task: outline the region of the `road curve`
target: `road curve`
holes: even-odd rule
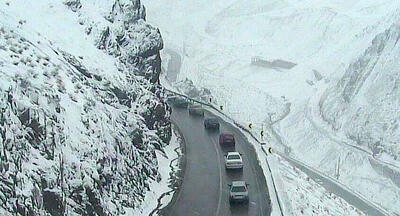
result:
[[[271,209],[269,196],[266,181],[261,168],[259,165],[256,154],[253,147],[248,142],[244,135],[237,129],[220,119],[220,131],[234,133],[237,142],[235,150],[243,154],[243,159],[244,167],[243,171],[226,171],[224,165],[224,156],[226,152],[234,150],[233,148],[222,148],[218,142],[219,132],[210,132],[205,130],[203,124],[203,118],[190,116],[186,109],[182,109],[174,108],[172,114],[173,121],[178,127],[184,137],[186,152],[186,163],[182,185],[179,190],[174,193],[174,197],[169,205],[162,210],[163,215],[174,216],[189,216],[193,215],[212,216],[265,216],[270,215]],[[236,205],[230,206],[228,194],[229,189],[227,184],[234,180],[245,180],[249,184],[249,198],[250,200],[248,205]],[[212,116],[211,113],[206,112],[206,116]]]
[[[356,195],[352,192],[348,190],[334,181],[325,176],[324,176],[308,167],[300,162],[281,153],[278,152],[276,153],[282,157],[291,164],[301,170],[308,175],[308,176],[316,181],[327,190],[330,191],[343,199],[347,202],[366,214],[372,216],[385,216],[389,215],[381,209],[380,209],[375,206],[370,202]]]

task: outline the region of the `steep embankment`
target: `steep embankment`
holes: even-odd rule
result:
[[[169,112],[162,99],[163,90],[157,83],[160,70],[159,50],[164,46],[159,31],[145,22],[145,10],[139,0],[102,2],[71,0],[62,2],[21,0],[2,2],[0,6],[1,27],[0,32],[0,194],[0,215],[63,215],[65,211],[69,215],[120,215],[130,208],[136,208],[143,200],[150,181],[159,179],[156,149],[161,150],[169,142],[170,134]]]

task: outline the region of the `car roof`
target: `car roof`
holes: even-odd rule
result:
[[[235,136],[231,133],[221,133],[221,136]]]
[[[238,152],[228,152],[228,156],[231,155],[239,155],[240,157],[240,153]]]
[[[246,186],[246,182],[244,181],[232,181],[232,185],[233,187],[236,186]]]

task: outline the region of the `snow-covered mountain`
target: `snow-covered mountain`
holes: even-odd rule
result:
[[[171,134],[169,119],[169,109],[163,102],[164,91],[158,83],[161,61],[159,52],[164,46],[159,30],[146,23],[146,10],[138,0],[92,1],[88,0],[44,1],[19,0],[15,1],[1,1],[0,6],[0,172],[0,215],[85,215],[120,215],[140,207],[151,182],[160,180],[156,150],[162,151],[169,142]]]
[[[399,134],[399,129],[400,120],[398,114],[398,108],[400,104],[399,89],[400,76],[399,65],[399,53],[400,47],[398,43],[400,36],[400,27],[397,22],[389,28],[375,37],[368,48],[361,54],[359,58],[348,66],[345,73],[338,83],[327,90],[320,100],[321,112],[323,119],[332,126],[334,130],[342,130],[349,140],[353,141],[355,145],[366,147],[375,154],[385,153],[396,161],[400,155]]]
[[[398,111],[399,95],[397,89],[399,77],[397,70],[399,59],[398,49],[400,2],[393,0],[382,1],[332,0],[327,1],[309,0],[285,0],[215,1],[173,0],[168,2],[147,0],[148,12],[154,14],[149,21],[160,27],[166,48],[182,54],[182,68],[177,81],[190,79],[196,87],[209,89],[216,105],[222,105],[225,112],[244,125],[253,124],[253,133],[258,136],[262,129],[267,129],[266,141],[279,151],[284,152],[346,185],[353,191],[393,214],[400,214]],[[273,62],[287,62],[296,66],[289,68],[274,66]],[[290,187],[294,182],[283,181],[283,187]],[[258,59],[269,64],[255,64],[253,59]],[[297,195],[288,194],[289,198]],[[168,56],[168,52],[161,55]]]

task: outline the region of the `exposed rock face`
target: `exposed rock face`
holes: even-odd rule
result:
[[[121,63],[121,68],[126,71],[130,71],[138,76],[142,76],[152,84],[151,91],[159,97],[162,92],[162,90],[158,84],[159,76],[161,72],[161,60],[159,51],[163,48],[163,42],[161,36],[160,31],[145,22],[145,8],[140,3],[140,1],[128,0],[116,0],[113,5],[110,14],[105,18],[110,22],[102,31],[97,42],[97,47],[118,58]],[[146,101],[151,109],[147,110],[144,114],[147,126],[151,129],[156,129],[158,134],[164,142],[168,141],[171,134],[169,121],[163,116],[153,114],[155,108],[162,109],[167,113],[167,109],[162,100],[157,101]]]
[[[65,211],[62,200],[62,196],[60,192],[58,191],[54,191],[47,189],[46,188],[43,192],[43,199],[44,207],[48,213],[49,212],[51,215],[58,216],[62,216],[64,211]]]
[[[163,42],[159,30],[153,27],[145,22],[145,9],[140,3],[140,1],[116,0],[109,15],[105,18],[111,23],[103,29],[101,34],[97,43],[97,47],[101,49],[105,49],[108,53],[116,57],[127,67],[137,75],[142,76],[154,83],[158,81],[159,75],[161,71],[161,60],[159,52],[163,47]]]
[[[82,31],[92,40],[93,48],[91,54],[111,58],[116,65],[107,65],[109,73],[99,73],[103,68],[61,47],[55,46],[45,37],[47,32],[40,32],[44,36],[29,37],[35,34],[26,30],[23,37],[10,27],[0,29],[0,99],[0,179],[0,215],[120,215],[130,208],[135,208],[143,202],[145,193],[149,188],[150,181],[159,179],[158,166],[155,154],[156,149],[163,151],[163,147],[168,144],[171,134],[169,109],[164,103],[164,91],[158,83],[161,61],[159,51],[164,46],[159,31],[145,22],[145,10],[138,0],[115,0],[108,12],[103,21],[92,21],[90,15],[83,13],[92,8],[86,8],[91,1],[69,0],[63,3],[56,3],[75,12],[71,14],[66,8],[66,16],[77,16],[80,21],[75,25],[83,25]],[[66,32],[65,37],[74,37]]]
[[[67,6],[74,12],[78,11],[82,6],[81,2],[79,1],[81,0],[65,0],[64,3]]]

